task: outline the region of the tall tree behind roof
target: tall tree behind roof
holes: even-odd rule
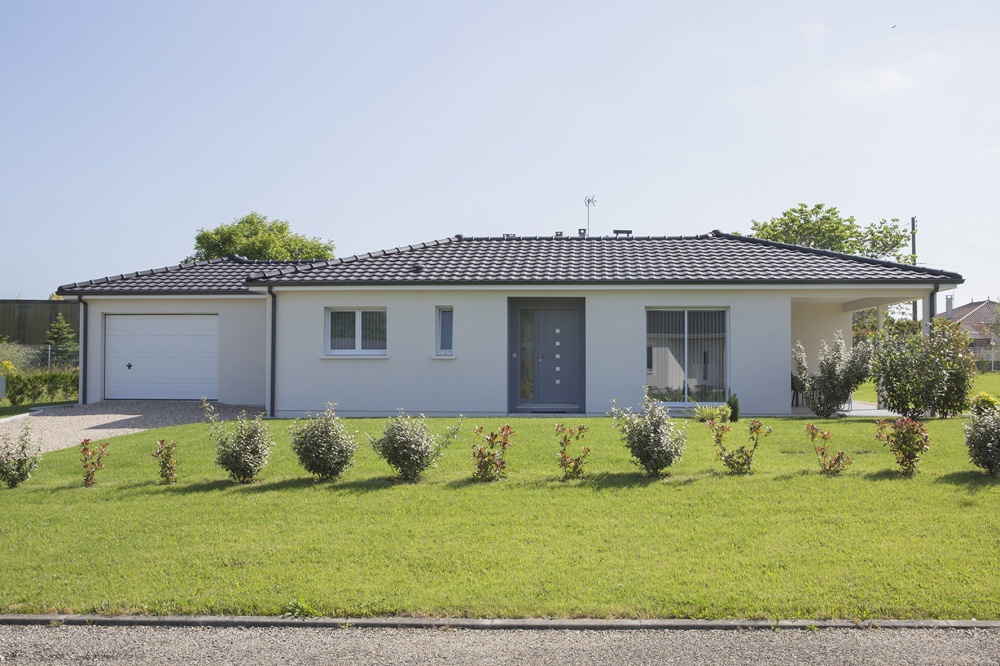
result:
[[[250,259],[265,260],[333,259],[334,244],[317,237],[311,238],[291,232],[288,222],[276,219],[271,220],[255,211],[229,224],[223,224],[213,229],[200,229],[195,237],[195,253],[183,260],[187,262],[218,258],[236,254]]]

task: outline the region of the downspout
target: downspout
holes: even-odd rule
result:
[[[925,318],[926,322],[925,326],[924,335],[926,336],[930,334],[933,319],[937,316],[936,307],[936,296],[939,291],[940,286],[939,283],[935,283],[934,286],[929,295],[927,303],[927,310]]]
[[[86,404],[87,376],[87,358],[89,350],[88,341],[88,303],[83,299],[82,295],[78,295],[78,301],[81,307],[81,340],[79,356],[79,362],[80,376],[78,388],[78,404]]]
[[[272,286],[268,286],[268,293],[271,298],[270,347],[270,365],[268,417],[273,418],[275,413],[275,395],[276,379],[275,375],[276,365],[276,297]]]

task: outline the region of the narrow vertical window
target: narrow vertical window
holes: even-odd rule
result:
[[[437,307],[437,334],[436,355],[441,356],[454,356],[453,341],[453,308],[449,307]]]

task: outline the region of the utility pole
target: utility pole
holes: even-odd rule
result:
[[[914,265],[916,264],[916,216],[911,216],[911,254],[913,255]],[[918,321],[917,310],[917,301],[913,301],[912,306],[912,318],[914,322]]]

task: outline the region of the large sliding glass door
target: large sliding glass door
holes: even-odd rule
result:
[[[664,402],[721,402],[726,400],[728,391],[727,364],[727,310],[677,309],[647,309],[646,383],[652,396]]]

